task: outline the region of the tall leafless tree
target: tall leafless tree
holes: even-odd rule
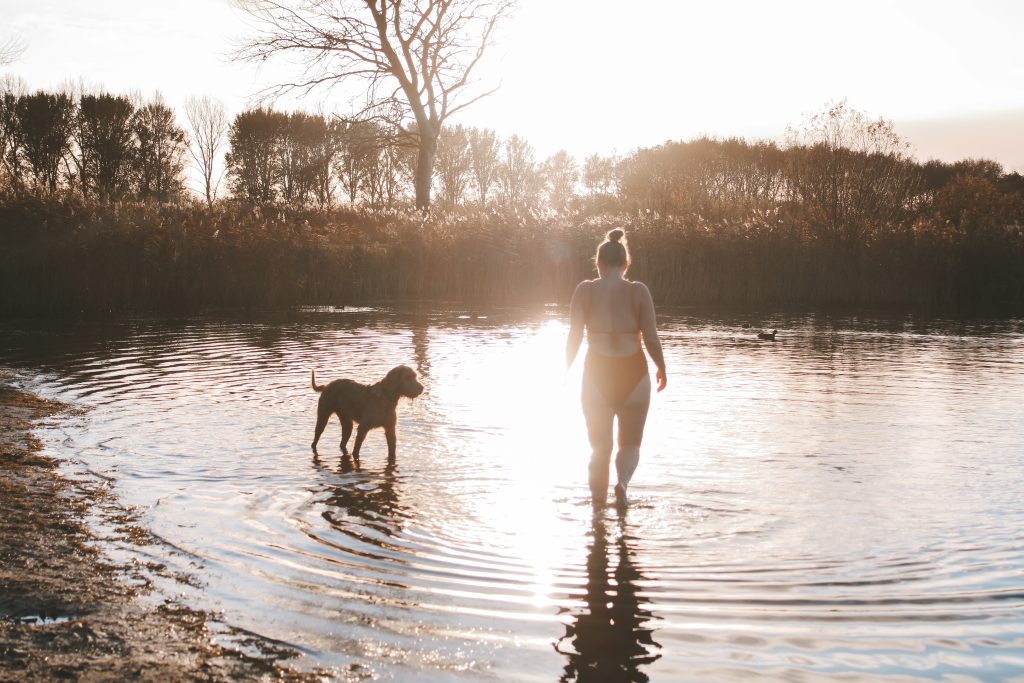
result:
[[[211,207],[216,199],[223,173],[223,167],[219,162],[219,154],[225,142],[228,129],[227,115],[223,104],[206,96],[189,98],[186,103],[186,116],[189,123],[191,134],[189,142],[189,151],[203,176],[205,198]]]
[[[0,66],[11,64],[21,57],[27,47],[25,42],[17,38],[8,38],[0,43]]]
[[[428,210],[434,161],[440,129],[449,118],[495,90],[477,91],[474,72],[494,37],[498,24],[511,13],[516,0],[295,0],[237,0],[259,22],[259,33],[238,52],[239,58],[259,63],[274,56],[295,55],[305,62],[305,71],[296,81],[277,85],[272,91],[279,94],[295,90],[306,93],[320,85],[333,86],[345,81],[360,80],[366,85],[365,115],[397,108],[413,124],[417,155],[414,177],[416,208]]]

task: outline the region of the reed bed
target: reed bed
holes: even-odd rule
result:
[[[878,236],[858,244],[808,237],[808,231],[788,219],[753,215],[710,225],[698,216],[664,218],[608,213],[568,218],[466,210],[423,219],[418,214],[353,210],[260,209],[227,202],[213,206],[146,202],[101,203],[72,195],[43,197],[11,194],[0,198],[0,314],[7,317],[121,313],[192,313],[304,306],[337,306],[421,299],[479,304],[567,303],[577,281],[593,275],[592,256],[598,240],[611,227],[625,226],[634,258],[631,276],[648,284],[660,304],[747,307],[892,307],[897,308],[1018,309],[1024,301],[1024,239],[1018,230],[966,240],[926,226]]]

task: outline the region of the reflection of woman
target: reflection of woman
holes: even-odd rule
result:
[[[650,611],[642,608],[636,585],[642,577],[633,560],[624,535],[620,535],[617,544],[617,562],[613,575],[609,575],[609,545],[603,520],[595,517],[593,530],[594,538],[587,557],[587,586],[583,598],[587,606],[566,628],[566,634],[554,647],[568,658],[561,681],[596,682],[645,682],[649,677],[639,670],[640,665],[652,663],[661,656],[655,651],[661,647],[652,639],[653,630],[645,625],[654,618]]]
[[[599,278],[581,282],[574,292],[570,308],[571,325],[566,351],[567,364],[571,365],[577,354],[586,328],[588,347],[583,373],[582,402],[592,451],[589,474],[589,484],[594,505],[602,505],[606,502],[613,440],[613,422],[618,419],[618,450],[616,456],[617,481],[615,491],[617,505],[625,505],[627,486],[638,464],[640,447],[650,401],[651,383],[641,341],[657,368],[658,391],[664,390],[667,382],[665,364],[656,329],[654,303],[645,284],[624,279],[630,262],[622,230],[611,230],[599,246],[595,259]]]

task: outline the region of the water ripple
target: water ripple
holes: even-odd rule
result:
[[[0,360],[48,395],[85,404],[92,410],[45,435],[50,445],[112,481],[163,543],[160,560],[197,578],[193,599],[222,609],[232,623],[302,647],[311,662],[343,672],[353,663],[384,667],[394,679],[585,680],[581,671],[604,667],[657,680],[940,678],[969,676],[991,681],[1024,668],[1024,510],[1015,502],[1024,483],[1019,450],[1020,405],[1024,405],[1021,321],[956,322],[778,317],[779,342],[760,344],[738,320],[662,315],[671,389],[656,397],[628,514],[592,514],[585,488],[587,449],[577,403],[578,374],[563,377],[564,311],[497,312],[484,318],[456,312],[422,314],[324,309],[261,321],[203,320],[1,329]],[[330,424],[319,458],[308,452],[316,396],[308,385],[313,367],[321,381],[344,375],[372,383],[398,362],[416,367],[428,389],[422,398],[399,406],[399,461],[389,465],[381,432],[370,433],[361,464],[333,452],[340,429]]]

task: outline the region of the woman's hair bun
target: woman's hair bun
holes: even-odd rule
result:
[[[613,229],[607,233],[606,238],[609,241],[618,243],[623,238],[625,233],[622,229]]]

